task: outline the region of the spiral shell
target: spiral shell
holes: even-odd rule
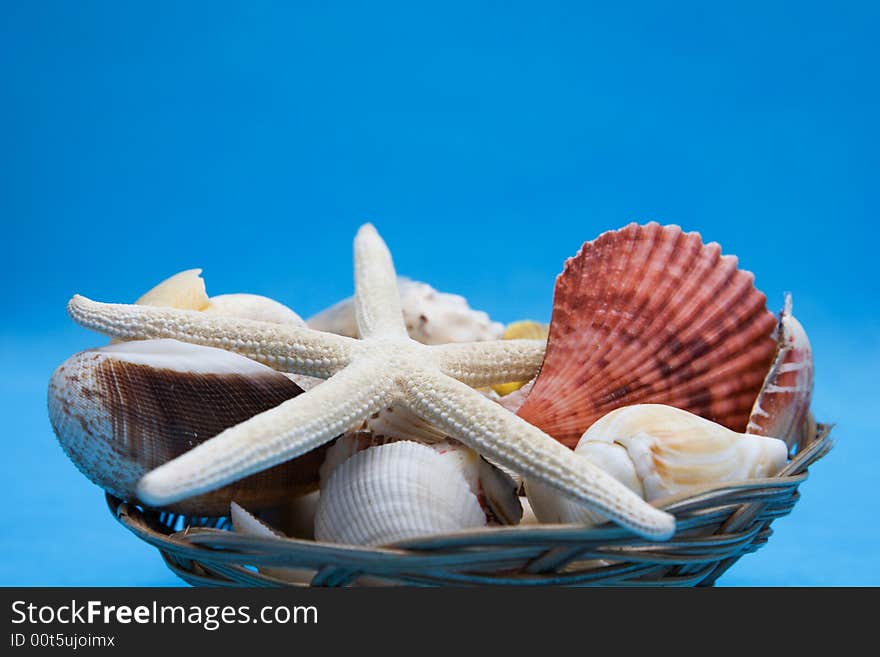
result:
[[[737,268],[737,258],[722,255],[717,243],[703,244],[699,233],[684,233],[678,226],[632,225],[599,236],[568,261],[557,280],[547,351],[541,370],[517,414],[571,447],[598,418],[618,407],[642,403],[662,403],[690,411],[737,431],[745,431],[749,414],[774,355],[774,316],[766,310],[766,299],[753,285],[753,274]]]
[[[61,446],[79,469],[92,481],[121,499],[136,501],[135,490],[139,477],[226,429],[300,394],[303,390],[282,374],[232,352],[169,340],[150,340],[119,343],[78,353],[59,366],[50,379],[48,394],[49,417]],[[325,449],[319,449],[209,493],[180,501],[166,510],[197,516],[225,516],[232,498],[251,508],[263,508],[316,488]]]
[[[491,321],[488,315],[484,312],[471,309],[463,296],[439,292],[427,284],[398,277],[398,284],[405,323],[410,337],[424,344],[493,340],[499,337],[503,329],[501,324]],[[310,318],[307,323],[310,328],[358,338],[353,301],[350,297]]]
[[[738,433],[691,413],[665,405],[645,404],[621,408],[611,412],[593,424],[580,440],[575,451],[605,470],[647,501],[691,491],[707,485],[776,475],[788,459],[785,442],[775,438]],[[529,500],[536,515],[543,523],[586,523],[601,522],[604,518],[545,485],[526,480],[526,488]]]

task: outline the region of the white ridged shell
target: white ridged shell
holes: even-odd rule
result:
[[[783,467],[787,458],[786,444],[779,439],[739,433],[683,410],[659,404],[644,404],[621,408],[607,414],[593,424],[581,438],[575,451],[605,470],[649,502],[661,498],[694,490],[707,485],[773,476]],[[589,523],[601,521],[601,517],[546,486],[527,480],[526,488],[533,510],[542,523]]]
[[[722,255],[719,244],[703,242],[699,233],[685,233],[678,227],[648,223],[606,232],[582,247],[557,278],[547,351],[539,373],[517,414],[571,448],[594,422],[614,409],[635,404],[664,404],[687,410],[737,431],[744,431],[753,404],[772,361],[776,347],[772,335],[777,320],[766,308],[766,296],[755,288],[753,274],[739,268],[736,257]]]
[[[327,450],[325,458],[319,470],[321,489],[325,486],[336,469],[355,454],[369,448],[385,444],[392,441],[381,437],[377,437],[367,431],[351,431],[344,434],[334,441]]]
[[[396,440],[408,440],[430,445],[452,441],[457,441],[459,437],[448,435],[443,431],[435,427],[404,406],[400,405],[395,405],[378,412],[364,422],[360,430],[373,436],[373,444],[379,444]],[[489,462],[492,466],[501,470],[506,477],[510,479],[517,489],[522,483],[522,478],[518,473],[497,464]],[[493,389],[488,389],[482,392],[492,400],[500,403],[501,397]]]
[[[355,454],[335,469],[322,490],[316,515],[315,535],[318,540],[338,543],[377,546],[412,538],[456,531],[486,525],[486,516],[457,463],[429,447],[408,441],[402,441],[370,448]]]

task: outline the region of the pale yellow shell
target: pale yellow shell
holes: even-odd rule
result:
[[[294,311],[277,301],[261,295],[241,293],[219,295],[211,297],[207,295],[205,282],[201,276],[202,269],[190,269],[178,273],[164,280],[140,297],[135,303],[139,305],[148,305],[198,311],[266,322],[304,326],[305,322]]]
[[[549,332],[549,325],[531,320],[520,320],[507,325],[500,339],[510,340],[515,339],[536,339],[547,340]],[[492,387],[499,395],[505,396],[523,387],[528,382],[509,382],[492,386]]]
[[[549,332],[549,325],[531,320],[520,320],[507,325],[501,337],[503,339],[539,339],[546,340]]]
[[[190,269],[178,273],[164,280],[152,288],[134,302],[139,305],[146,305],[168,307],[186,310],[202,310],[206,308],[209,302],[204,281],[201,277],[202,269]]]

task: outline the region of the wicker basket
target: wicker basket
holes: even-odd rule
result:
[[[651,542],[611,523],[592,528],[570,525],[536,525],[483,529],[402,542],[388,548],[364,548],[294,539],[254,538],[229,531],[229,518],[197,519],[146,510],[107,495],[108,504],[115,517],[138,537],[159,549],[169,568],[189,584],[217,586],[269,586],[298,585],[263,574],[256,569],[287,567],[314,570],[311,586],[344,586],[354,584],[462,585],[526,585],[709,586],[743,555],[758,549],[770,538],[772,521],[789,513],[799,498],[798,487],[807,477],[807,468],[831,450],[830,426],[820,424],[812,441],[798,447],[796,455],[776,477],[726,484],[659,501],[657,505],[677,516],[677,533],[667,542]]]

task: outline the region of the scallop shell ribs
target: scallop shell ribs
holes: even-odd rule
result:
[[[754,287],[752,273],[739,269],[735,256],[723,256],[717,243],[704,244],[698,232],[684,233],[678,226],[632,225],[605,233],[584,245],[576,256],[568,260],[556,283],[548,346],[542,368],[517,414],[572,448],[596,419],[621,406],[645,403],[661,403],[689,411],[739,432],[745,431],[750,411],[777,350],[773,335],[776,319],[766,308],[766,297]]]

